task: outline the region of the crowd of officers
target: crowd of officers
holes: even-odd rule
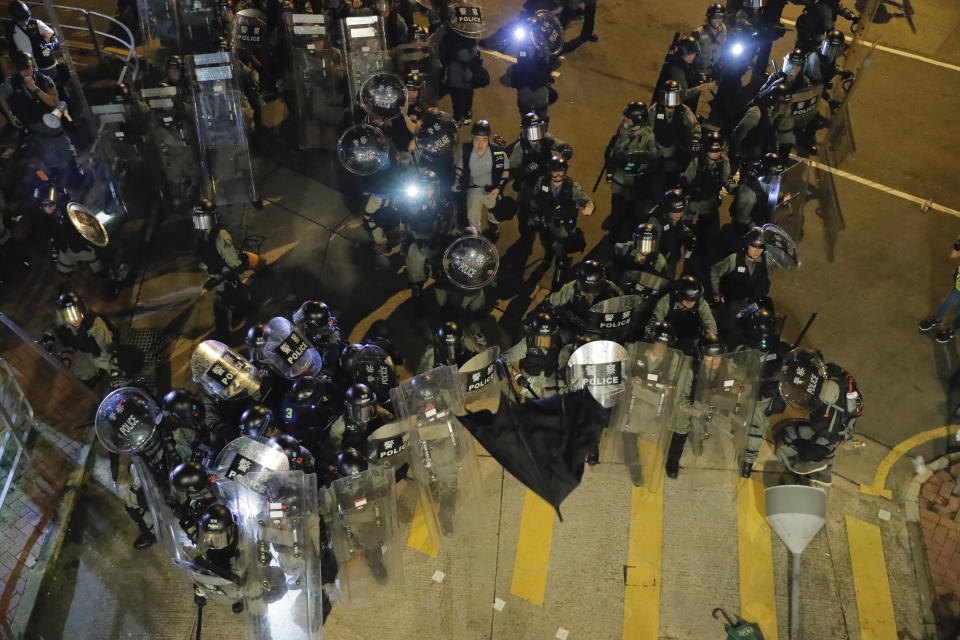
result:
[[[524,335],[502,352],[517,393],[531,402],[567,391],[567,362],[576,349],[598,339],[651,345],[650,372],[664,349],[686,356],[676,392],[682,408],[668,426],[672,433],[665,461],[666,476],[676,478],[685,443],[699,410],[692,398],[698,380],[725,355],[751,349],[761,353],[756,408],[745,424],[745,447],[739,454],[741,476],[751,475],[772,416],[785,411],[781,369],[792,347],[780,339],[781,322],[770,294],[770,270],[778,266],[766,244],[781,237],[762,228],[775,220],[780,197],[773,191],[794,150],[815,154],[817,120],[798,131],[791,110],[793,91],[820,85],[832,107],[843,98],[833,80],[850,74],[836,65],[846,39],[832,24],[837,17],[857,18],[835,0],[807,0],[795,45],[780,70],[766,74],[771,43],[785,33],[778,19],[784,3],[745,0],[736,7],[714,3],[707,8],[704,24],[672,43],[651,105],[636,99],[623,107],[623,120],[605,149],[603,174],[611,188],[610,210],[603,223],[608,235],[591,257],[574,266],[572,257],[587,248],[579,219],[596,213],[596,203],[568,173],[574,148],[549,132],[550,72],[561,62],[555,53],[538,52],[535,73],[521,59],[516,76],[521,136],[511,144],[496,136],[489,121],[472,118],[472,95],[481,67],[475,41],[441,56],[458,126],[469,126],[471,138],[442,159],[418,154],[413,140],[433,106],[422,102],[423,78],[416,72],[405,75],[406,107],[393,120],[358,112],[355,119],[378,125],[399,153],[401,172],[366,180],[363,218],[376,246],[399,245],[406,254],[406,274],[416,306],[425,307],[425,285],[432,276],[441,318],[416,372],[446,365],[461,366],[490,344],[482,325],[491,303],[483,289],[466,289],[445,276],[439,262],[444,249],[457,237],[484,236],[496,243],[500,224],[516,216],[528,254],[535,239],[543,246],[543,272],[554,267],[552,291],[526,318]],[[384,452],[369,450],[369,436],[396,415],[389,398],[403,357],[382,326],[350,345],[328,304],[311,299],[289,312],[296,333],[321,357],[322,369],[288,377],[265,352],[265,326],[253,324],[232,353],[259,374],[231,398],[177,388],[163,396],[159,444],[144,452],[156,482],[172,495],[185,532],[207,539],[206,562],[228,568],[234,535],[213,536],[231,527],[231,513],[210,494],[208,464],[226,444],[241,436],[264,437],[287,456],[290,469],[318,474],[320,485],[361,472]],[[828,485],[834,451],[851,433],[861,407],[854,380],[846,371],[815,356],[802,361],[822,376],[808,419],[786,436],[794,469]],[[216,205],[185,186],[181,197],[192,199],[199,261],[215,294],[215,337],[229,343],[251,302],[240,275],[263,265],[239,248],[220,221]],[[139,369],[138,353],[117,343],[111,323],[72,292],[57,301],[57,320],[42,342],[70,348],[74,373],[94,387]],[[29,129],[57,102],[55,82],[46,80],[35,54],[18,50],[12,58],[17,71],[1,104],[11,121]],[[108,270],[97,251],[72,234],[64,217],[67,177],[55,172],[36,188],[35,197],[52,221],[58,271],[66,275],[83,262],[95,273]],[[412,2],[344,0],[324,8],[336,16],[381,13],[390,43],[408,42],[417,30]],[[140,531],[134,545],[142,550],[157,541],[140,482],[135,479],[124,505]],[[604,302],[628,295],[639,299],[628,327],[613,334],[595,322]],[[166,62],[164,85],[184,83],[184,63],[174,55]],[[633,483],[644,484],[644,470],[624,452]],[[269,79],[269,65],[248,76],[258,92]],[[225,24],[254,0],[222,6]],[[445,21],[443,2],[427,13],[432,29]],[[698,116],[699,100],[707,93],[714,95],[708,120]],[[728,221],[721,211],[722,193],[732,196]],[[278,7],[257,5],[269,17]],[[45,136],[41,153],[54,152]],[[374,559],[370,570],[383,576]]]

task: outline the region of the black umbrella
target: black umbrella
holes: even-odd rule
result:
[[[580,483],[586,458],[598,443],[602,432],[609,422],[611,412],[597,403],[587,389],[518,404],[512,395],[501,393],[499,409],[495,414],[486,410],[461,416],[460,420],[477,440],[503,467],[521,482],[553,506],[562,520],[559,509],[560,504]]]

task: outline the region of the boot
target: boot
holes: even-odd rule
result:
[[[155,544],[157,540],[152,528],[148,525],[143,518],[143,514],[139,511],[129,507],[124,508],[130,517],[138,527],[140,533],[133,543],[134,548],[138,550],[143,550]]]
[[[740,464],[740,476],[743,478],[750,478],[753,468],[753,462],[743,460]]]
[[[669,447],[668,453],[665,466],[666,474],[669,478],[675,479],[678,475],[679,469],[679,463],[688,434],[673,433]]]

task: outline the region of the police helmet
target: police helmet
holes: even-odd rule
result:
[[[192,425],[198,425],[202,423],[204,419],[205,412],[204,408],[195,395],[185,389],[177,388],[168,392],[162,399],[162,408],[165,413],[178,419],[185,424]]]
[[[671,324],[665,321],[656,321],[647,328],[646,335],[647,342],[664,344],[668,347],[672,347],[676,344],[677,340],[676,332]]]
[[[674,188],[665,192],[663,201],[664,207],[667,211],[676,213],[685,211],[687,204],[687,198],[684,192],[681,188]]]
[[[532,142],[542,139],[547,132],[549,122],[547,118],[541,116],[534,112],[528,112],[521,117],[521,127],[523,136],[527,141]]]
[[[188,497],[199,493],[210,484],[209,476],[206,471],[200,463],[193,461],[188,461],[179,464],[170,472],[168,477],[170,485],[177,491],[183,493]]]
[[[62,294],[58,297],[56,306],[58,316],[67,323],[76,326],[82,323],[86,313],[85,305],[81,298],[74,292],[67,292]]]
[[[354,448],[350,447],[341,452],[337,458],[337,469],[342,476],[347,477],[359,474],[367,470],[368,466],[367,462],[359,452]]]
[[[761,162],[761,169],[764,176],[768,178],[781,174],[785,171],[785,166],[783,161],[777,153],[766,153]]]
[[[792,94],[785,83],[779,83],[770,90],[766,97],[769,104],[778,105],[783,105],[790,104],[792,100]]]
[[[347,390],[345,396],[345,404],[348,417],[356,423],[363,424],[372,420],[377,415],[377,395],[367,384],[357,383],[350,386]]]
[[[819,47],[819,53],[831,62],[835,61],[838,55],[843,51],[845,43],[845,37],[842,31],[834,29],[826,33]]]
[[[700,55],[700,45],[698,40],[692,36],[688,35],[679,39],[676,45],[676,49],[680,56],[684,57],[692,54],[696,55]]]
[[[679,106],[681,103],[681,91],[679,83],[674,80],[666,80],[661,90],[661,102],[665,107],[672,108]]]
[[[708,153],[713,153],[722,152],[724,149],[724,141],[722,135],[717,131],[708,131],[705,135],[702,143],[704,151]]]
[[[177,69],[182,72],[184,68],[184,64],[181,56],[177,55],[172,55],[167,58],[165,66],[167,70],[173,69]]]
[[[321,301],[309,300],[302,303],[292,317],[293,324],[305,331],[311,340],[315,339],[326,331],[331,323],[331,314],[328,305]]]
[[[577,280],[577,288],[583,293],[598,293],[605,281],[605,270],[602,264],[595,260],[590,259],[585,261],[580,265]]]
[[[422,75],[417,71],[410,71],[405,76],[404,80],[407,90],[412,91],[418,91],[423,88],[424,82]]]
[[[567,159],[561,155],[554,154],[551,157],[549,165],[549,169],[551,172],[558,171],[562,171],[565,173],[568,171],[569,163]]]
[[[30,8],[26,3],[20,0],[13,0],[9,6],[9,16],[16,22],[24,22],[30,19],[32,15]]]
[[[442,364],[450,365],[457,364],[458,359],[463,355],[463,334],[458,324],[454,322],[445,322],[436,330],[434,338],[434,343],[439,362],[436,363],[436,367]]]
[[[489,121],[481,118],[474,123],[471,129],[471,136],[485,136],[489,137],[491,134],[491,127]]]
[[[236,542],[237,528],[233,515],[225,505],[217,503],[207,508],[200,519],[199,547],[204,550],[221,550],[229,547]]]
[[[623,110],[623,116],[629,120],[635,126],[646,124],[648,120],[648,109],[646,104],[641,101],[632,101],[625,106]]]
[[[241,436],[263,436],[274,429],[274,418],[273,413],[267,406],[261,405],[256,405],[244,411],[241,415],[239,423],[239,431]]]
[[[559,346],[558,326],[554,317],[550,312],[540,312],[529,324],[528,329],[527,344],[528,348],[535,348],[547,351]]]
[[[801,48],[794,48],[784,56],[782,70],[786,75],[794,75],[799,73],[802,69],[807,56]]]
[[[726,352],[725,346],[721,340],[714,334],[707,334],[702,336],[699,342],[699,354],[701,358],[709,356],[719,356]]]
[[[706,16],[708,20],[716,18],[724,18],[726,14],[726,9],[724,5],[719,2],[715,2],[708,7],[706,11]]]
[[[704,291],[703,285],[693,276],[688,274],[679,278],[676,284],[676,292],[679,298],[684,301],[693,302],[699,301]]]
[[[658,235],[655,226],[649,223],[641,223],[634,229],[633,236],[634,248],[641,253],[646,254],[656,251]]]
[[[11,59],[15,68],[18,72],[21,71],[36,69],[36,64],[33,55],[30,53],[22,51],[16,51],[11,55]]]
[[[266,343],[265,326],[261,323],[257,323],[250,327],[247,332],[245,338],[245,343],[248,349],[249,357],[252,361],[259,361],[263,359],[264,355],[263,351]]]
[[[757,248],[761,249],[765,249],[765,242],[763,237],[761,227],[754,227],[745,234],[744,238],[745,246]]]
[[[297,470],[301,468],[304,461],[303,451],[297,439],[290,435],[283,433],[271,437],[269,442],[280,447],[283,451],[288,460],[291,470]]]
[[[215,226],[217,219],[217,209],[215,203],[211,200],[207,198],[201,198],[193,208],[192,213],[194,228],[199,231],[209,231]]]

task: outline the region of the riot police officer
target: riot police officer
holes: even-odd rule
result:
[[[529,214],[533,209],[534,205],[536,183],[548,170],[551,158],[556,154],[568,159],[572,158],[573,150],[570,145],[556,138],[548,132],[549,118],[533,112],[529,112],[521,116],[521,136],[513,144],[510,150],[510,171],[518,197],[518,220],[521,236],[530,235]]]
[[[696,238],[691,222],[693,217],[687,214],[687,198],[682,189],[671,189],[665,193],[663,198],[651,214],[649,221],[656,228],[659,241],[659,250],[667,260],[666,276],[671,279],[676,276],[678,264],[681,258],[688,257],[696,246]]]
[[[658,232],[655,225],[649,222],[637,225],[633,234],[632,241],[615,244],[613,249],[612,268],[607,269],[611,279],[625,290],[633,288],[627,286],[623,276],[631,272],[648,273],[661,277],[667,273],[667,259],[657,250],[658,238]]]
[[[694,64],[697,70],[705,77],[715,81],[720,77],[723,66],[723,55],[728,39],[728,31],[725,23],[726,9],[722,3],[716,1],[706,9],[704,24],[692,31],[691,36],[697,40],[699,47],[699,53],[694,60]]]
[[[366,457],[367,445],[367,437],[384,424],[390,414],[380,407],[377,394],[366,384],[358,383],[352,385],[347,389],[344,401],[344,414],[332,423],[330,434],[331,440],[338,446],[341,452],[345,452],[352,447]]]
[[[270,438],[269,442],[276,445],[282,449],[286,457],[291,471],[301,471],[307,474],[315,473],[315,465],[312,453],[307,449],[294,437],[285,433],[281,433],[275,435]]]
[[[556,258],[558,267],[554,277],[554,282],[562,282],[562,272],[569,254],[581,251],[585,248],[585,241],[582,230],[577,227],[577,220],[580,214],[592,216],[595,206],[577,182],[567,176],[568,164],[567,160],[561,156],[553,155],[549,165],[549,174],[542,177],[535,183],[534,207],[531,217],[539,229],[539,234],[544,250],[543,269],[549,268],[550,262]]]
[[[838,68],[837,63],[838,56],[845,50],[845,36],[841,31],[834,29],[825,34],[817,50],[809,53],[807,56],[804,68],[804,74],[812,85],[823,85],[822,97],[827,100],[832,110],[838,108],[842,102],[831,97],[830,91],[833,87],[833,80],[838,74],[843,81],[852,81],[855,75],[852,71]]]
[[[732,175],[730,163],[725,153],[724,141],[718,132],[710,131],[705,134],[702,154],[694,157],[681,177],[681,184],[685,192],[689,197],[688,210],[696,219],[695,227],[699,244],[705,246],[710,235],[719,229],[719,207],[721,200],[720,191],[725,188],[728,193],[735,193],[737,187]]]
[[[509,86],[517,90],[517,105],[520,116],[533,111],[542,117],[547,116],[551,99],[551,86],[553,82],[552,71],[559,65],[552,59],[552,55],[534,44],[531,39],[527,37],[517,54],[517,62],[510,67],[507,74]],[[553,98],[557,97],[554,91]]]
[[[680,99],[695,115],[701,94],[707,92],[716,92],[717,86],[715,82],[706,80],[701,74],[695,62],[700,53],[700,47],[699,40],[690,34],[680,38],[668,54],[662,76],[663,80],[673,80],[678,84],[680,91]],[[658,89],[662,90],[662,84]]]
[[[731,134],[731,163],[734,171],[739,170],[741,162],[757,162],[767,153],[775,152],[782,158],[787,158],[796,140],[794,132],[794,120],[790,111],[792,95],[786,85],[780,83],[772,88],[765,96],[749,107]]]
[[[795,46],[805,52],[811,52],[824,34],[835,29],[836,20],[838,16],[845,18],[855,25],[860,22],[860,16],[852,10],[844,6],[841,0],[809,0],[804,3],[804,10],[796,21],[797,38]]]
[[[433,260],[437,258],[449,239],[449,235],[455,225],[451,203],[439,194],[439,179],[436,173],[428,169],[420,169],[417,173],[417,184],[408,192],[408,196],[400,205],[400,215],[409,245],[406,256],[407,276],[414,299],[419,300]]]
[[[744,232],[754,225],[761,225],[771,221],[772,215],[778,201],[785,195],[779,192],[774,202],[770,202],[771,189],[775,181],[785,170],[784,163],[776,153],[767,153],[758,167],[745,172],[741,177],[741,182],[737,189],[735,199],[731,206],[731,218],[735,231]]]
[[[551,312],[540,312],[527,325],[525,337],[503,354],[503,358],[511,368],[511,375],[522,396],[529,399],[548,398],[563,392],[567,386],[559,366],[559,357],[562,346],[558,326]]]
[[[116,355],[117,345],[115,341],[113,328],[104,316],[88,310],[84,302],[76,293],[69,292],[59,295],[56,305],[56,315],[53,327],[42,335],[39,342],[49,350],[57,342],[73,350],[71,370],[82,381],[89,386],[93,386],[102,375],[117,376],[120,370]]]
[[[760,229],[755,227],[744,236],[742,248],[711,267],[711,292],[715,301],[738,301],[757,302],[767,297],[770,286],[768,269],[775,264],[765,250],[765,243]]]
[[[198,547],[202,554],[193,559],[195,564],[233,582],[229,589],[220,588],[229,596],[237,598],[231,609],[236,613],[243,611],[242,592],[241,588],[245,580],[245,571],[237,548],[239,536],[234,516],[224,504],[214,503],[207,507],[199,518]]]
[[[685,169],[693,155],[700,152],[701,129],[694,112],[682,102],[680,85],[674,80],[665,80],[659,98],[650,111],[650,125],[653,131],[660,157],[662,161],[654,188],[658,191],[675,186],[681,172]]]
[[[339,355],[346,344],[336,317],[331,312],[328,305],[323,301],[309,300],[302,303],[292,318],[294,324],[320,353],[323,365],[323,372],[328,375],[333,375],[336,371],[339,361]]]
[[[241,413],[237,426],[237,432],[236,437],[249,436],[259,436],[268,438],[274,436],[279,430],[279,425],[271,408],[263,404],[254,404]]]
[[[490,235],[495,241],[499,234],[497,221],[490,212],[496,205],[509,177],[510,164],[504,148],[490,140],[491,128],[488,120],[476,120],[471,130],[472,142],[461,144],[461,151],[456,160],[456,180],[453,190],[464,194],[467,224],[481,230],[485,229],[483,209],[488,210],[487,221],[490,226]]]
[[[674,328],[680,348],[690,356],[695,352],[700,336],[704,334],[717,334],[717,325],[709,305],[705,299],[703,285],[692,275],[684,275],[677,281],[675,290],[663,295],[654,308],[653,319],[657,321],[666,321]]]
[[[215,456],[232,437],[232,433],[216,430],[207,421],[205,404],[196,395],[182,388],[175,388],[164,395],[161,405],[165,419],[171,422],[174,439],[179,441],[176,446],[184,460],[191,457],[198,461],[213,460]],[[189,446],[190,452],[186,451]]]
[[[342,414],[343,407],[342,394],[333,381],[326,377],[305,376],[296,380],[280,401],[283,431],[293,436],[313,454],[318,469],[323,469],[335,464],[335,456],[336,448],[328,441],[333,422]]]
[[[187,534],[188,538],[196,544],[199,532],[198,528],[202,515],[216,500],[211,489],[212,485],[209,474],[199,462],[188,460],[177,465],[169,474],[169,484],[175,498],[172,508],[174,515],[178,518],[181,529]]]
[[[549,296],[547,301],[552,312],[557,319],[564,344],[571,342],[575,337],[584,333],[588,328],[587,318],[590,308],[595,304],[623,294],[620,287],[606,278],[605,267],[595,260],[586,260],[579,267],[576,279],[566,283],[557,291]]]
[[[432,347],[428,347],[424,353],[417,368],[418,374],[440,366],[452,365],[459,368],[477,353],[464,345],[463,333],[459,325],[455,322],[448,321],[443,323],[434,333]]]
[[[227,337],[231,330],[231,316],[244,314],[249,304],[249,293],[245,285],[239,279],[240,274],[249,267],[249,260],[246,254],[238,250],[228,230],[221,226],[215,205],[211,200],[203,198],[193,208],[193,226],[200,234],[196,251],[201,266],[210,278],[203,285],[205,290],[215,291],[214,305],[215,333],[219,336]]]
[[[637,206],[651,199],[649,180],[643,179],[653,168],[657,160],[658,151],[653,132],[650,126],[647,105],[640,101],[633,101],[624,106],[622,122],[608,144],[605,153],[605,166],[611,191],[611,210],[605,225],[614,241],[619,240],[626,224],[630,223]]]
[[[457,245],[451,244],[455,249],[444,254],[450,261],[446,268],[439,270],[435,288],[436,298],[442,317],[457,318],[470,334],[476,344],[482,347],[487,346],[487,339],[483,331],[482,323],[489,311],[487,302],[486,291],[496,285],[495,277],[499,266],[498,257],[495,261],[496,248],[490,240],[482,238],[475,227],[469,226],[462,231]],[[478,286],[466,287],[464,283],[450,276],[450,267],[453,263],[463,260],[482,260],[482,266],[476,270],[477,277],[487,282]],[[468,246],[461,240],[473,238],[472,246]]]
[[[766,0],[744,0],[743,7],[735,14],[735,22],[742,33],[750,33],[756,50],[751,83],[754,83],[765,77],[773,42],[784,35],[786,28],[779,21],[779,15],[767,10]]]

